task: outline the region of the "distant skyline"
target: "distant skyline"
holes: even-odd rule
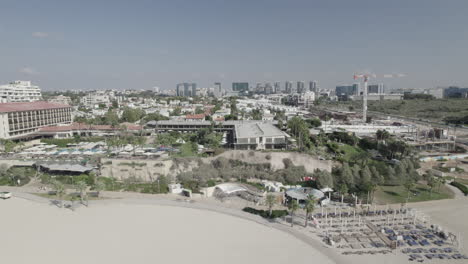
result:
[[[175,89],[177,82],[196,82],[198,87],[209,87],[220,81],[224,88],[231,87],[231,82],[247,81],[253,85],[257,82],[311,81],[316,80],[321,88],[333,88],[339,84],[353,84],[352,74],[360,72],[383,74],[404,73],[406,77],[395,79],[370,80],[375,83],[382,82],[391,88],[428,88],[453,85],[468,87],[468,28],[466,24],[468,0],[395,0],[389,1],[367,0],[334,0],[326,1],[304,0],[238,0],[234,1],[212,0],[173,0],[169,1],[141,0],[92,0],[71,1],[49,0],[3,0],[0,6],[0,85],[15,80],[31,80],[44,90],[97,89],[150,89],[157,86],[163,89]]]

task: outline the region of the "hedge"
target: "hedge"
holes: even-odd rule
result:
[[[453,186],[457,187],[461,191],[463,192],[466,197],[468,194],[468,187],[465,185],[461,183],[454,181],[453,180],[450,184]]]
[[[242,211],[247,212],[253,214],[259,215],[265,218],[269,218],[272,219],[285,216],[288,215],[288,211],[286,210],[272,210],[272,212],[271,217],[268,210],[261,210],[250,207],[246,207],[242,209],[244,210]]]

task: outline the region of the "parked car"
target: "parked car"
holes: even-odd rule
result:
[[[12,197],[12,193],[10,192],[0,192],[0,198],[4,199],[8,199]]]

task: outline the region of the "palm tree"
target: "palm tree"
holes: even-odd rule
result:
[[[66,193],[64,185],[60,182],[56,180],[55,180],[51,183],[53,184],[53,188],[56,193],[57,198],[61,201],[60,202],[59,207],[63,207],[63,201],[62,199],[63,197]]]
[[[96,190],[97,196],[98,198],[100,194],[100,190],[101,191],[105,189],[105,184],[101,181],[98,180],[94,186],[95,191]]]
[[[427,179],[427,184],[430,188],[430,196],[432,199],[432,192],[434,187],[436,187],[437,183],[437,178],[436,180],[434,176],[428,174]]]
[[[84,203],[84,199],[86,195],[86,191],[87,187],[86,183],[84,181],[80,181],[76,184],[75,188],[78,193],[79,191],[80,196],[80,200],[83,205]]]
[[[297,201],[295,200],[291,200],[288,207],[290,211],[291,219],[291,227],[293,227],[294,217],[294,213],[299,209],[299,205]]]
[[[305,206],[304,208],[306,212],[305,227],[309,226],[308,225],[308,222],[309,214],[312,213],[315,208],[315,201],[314,197],[311,196],[310,195],[306,201]]]
[[[276,197],[272,194],[270,193],[266,195],[266,200],[265,200],[267,207],[268,205],[269,213],[270,218],[272,215],[272,209],[276,202]]]
[[[390,133],[384,129],[385,130],[379,130],[376,132],[376,136],[378,141],[383,141],[385,145],[385,141],[390,137]]]
[[[411,180],[407,180],[404,185],[404,186],[407,190],[407,201],[409,200],[410,196],[410,192],[411,190],[414,186],[415,185],[413,181]]]

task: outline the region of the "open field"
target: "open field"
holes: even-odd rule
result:
[[[464,99],[441,99],[429,100],[419,99],[417,100],[395,100],[373,101],[368,101],[368,110],[381,113],[416,118],[420,118],[425,120],[438,121],[443,121],[444,118],[449,117],[462,117],[468,115],[468,100]],[[345,102],[331,102],[326,105],[338,109],[360,111],[362,108],[362,101],[347,101]]]
[[[462,117],[468,115],[468,101],[465,99],[438,99],[436,100],[414,100],[394,101],[388,100],[380,102],[381,101],[369,101],[369,111],[375,111],[390,114],[419,118],[436,121],[443,121],[444,118],[449,117]]]
[[[428,185],[418,184],[411,190],[408,202],[418,202],[432,200],[449,199],[454,197],[453,192],[447,187],[443,185],[439,188],[434,188],[431,195]],[[404,203],[407,201],[408,193],[404,186],[379,186],[375,194],[376,202],[381,204]]]

